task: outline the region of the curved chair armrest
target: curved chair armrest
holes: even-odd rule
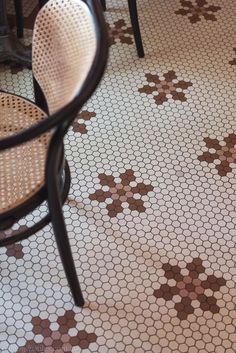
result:
[[[76,114],[71,106],[71,108],[67,107],[66,109],[66,113],[64,113],[64,109],[59,111],[59,112],[47,117],[41,121],[28,127],[17,133],[4,138],[0,139],[0,151],[1,151],[15,147],[21,144],[26,143],[36,138],[54,128],[61,125],[65,119],[65,114],[71,117],[70,121],[73,120]],[[68,125],[68,120],[65,120],[66,128]]]
[[[90,96],[91,92],[95,90],[98,82],[93,80],[93,68],[92,68],[79,94],[79,103],[78,100],[78,96],[75,97],[73,101],[63,108],[57,112],[53,114],[48,116],[41,121],[23,130],[19,133],[0,139],[0,151],[10,148],[16,147],[16,146],[27,142],[59,126],[64,123],[65,127],[65,134],[71,123],[75,118],[78,112],[86,101]],[[100,80],[106,66],[108,49],[106,46],[105,42],[103,46],[104,51],[101,65],[100,72],[96,72],[97,78]],[[94,63],[92,66],[96,65],[96,59]]]

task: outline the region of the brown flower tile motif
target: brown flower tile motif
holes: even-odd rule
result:
[[[229,64],[233,66],[234,65],[236,65],[236,58],[232,59],[230,62],[229,60]],[[236,48],[233,48],[233,50],[235,53],[236,55]]]
[[[73,348],[78,346],[82,349],[88,348],[91,343],[96,342],[97,338],[96,333],[89,333],[84,330],[78,331],[76,336],[70,336],[68,332],[72,328],[76,328],[77,323],[75,319],[75,313],[71,310],[66,311],[64,315],[58,317],[57,322],[59,326],[58,330],[53,331],[50,327],[51,323],[48,319],[42,319],[39,317],[33,317],[31,321],[33,328],[33,333],[36,335],[42,335],[44,338],[42,343],[37,343],[33,340],[28,341],[24,347],[20,347],[17,352],[18,353],[30,352],[37,353],[41,352],[48,353],[56,352],[59,353],[71,352]]]
[[[95,200],[99,202],[107,202],[105,201],[112,198],[113,202],[107,205],[108,215],[111,217],[116,217],[118,213],[122,213],[124,208],[123,207],[123,203],[127,202],[131,211],[136,210],[140,213],[146,210],[143,200],[134,198],[135,193],[141,196],[146,195],[153,190],[153,186],[142,183],[138,183],[134,186],[130,186],[130,183],[136,180],[133,170],[130,169],[125,171],[125,173],[120,174],[119,179],[120,177],[121,182],[116,182],[114,176],[105,174],[99,174],[100,184],[109,188],[108,192],[101,189],[97,190],[94,194],[89,195],[90,200]]]
[[[73,126],[72,124],[73,130],[74,132],[78,132],[82,134],[86,134],[88,131],[85,124],[83,123],[79,123],[78,121],[74,121]],[[96,116],[96,113],[94,112],[90,112],[86,110],[79,113],[78,120],[81,120],[88,121],[92,118]]]
[[[205,20],[216,21],[217,19],[214,13],[221,10],[221,7],[212,5],[208,5],[207,1],[205,0],[195,0],[195,4],[193,1],[180,0],[180,4],[184,7],[174,12],[176,13],[175,14],[183,15],[184,16],[188,16],[189,19],[191,23],[196,23],[200,21],[202,16]]]
[[[177,77],[175,71],[169,71],[163,75],[165,80],[161,80],[158,75],[153,75],[149,73],[145,75],[147,80],[151,84],[145,85],[139,89],[139,93],[153,94],[156,104],[160,105],[169,100],[167,96],[169,93],[174,100],[178,100],[183,102],[187,100],[185,95],[183,92],[179,92],[180,89],[185,90],[193,84],[182,80],[178,82]],[[175,79],[177,82],[174,82]]]
[[[212,139],[208,137],[203,139],[207,147],[214,150],[214,152],[205,152],[200,156],[198,158],[199,161],[205,161],[208,163],[214,163],[214,161],[220,161],[220,164],[217,164],[216,167],[220,176],[226,176],[228,172],[232,172],[232,167],[229,165],[232,163],[236,163],[236,134],[232,133],[225,137],[223,141],[224,144],[223,147],[217,139]]]
[[[132,27],[128,27],[123,19],[121,19],[119,20],[114,22],[114,24],[112,27],[111,25],[107,23],[107,27],[109,36],[109,44],[110,46],[113,45],[119,41],[122,43],[131,44],[133,44],[133,40],[132,36],[133,30],[132,32]]]
[[[16,259],[20,259],[24,257],[23,247],[21,244],[15,243],[16,244],[7,245],[6,248],[6,254],[10,257],[15,257]],[[13,236],[18,233],[21,232],[25,231],[27,228],[26,226],[22,226],[17,230],[13,230],[11,229],[3,231],[0,231],[0,240],[3,239]]]
[[[174,280],[177,282],[173,287],[167,284],[163,284],[160,288],[154,291],[154,296],[157,298],[162,298],[168,301],[173,300],[175,303],[175,308],[177,312],[177,317],[181,320],[187,319],[188,315],[194,313],[195,308],[191,305],[193,301],[198,301],[200,304],[200,308],[204,311],[209,311],[213,314],[218,313],[220,308],[217,304],[217,300],[214,295],[206,296],[205,291],[210,288],[213,292],[217,292],[220,288],[226,284],[226,280],[223,278],[218,278],[213,275],[207,276],[206,280],[202,280],[198,277],[201,273],[205,273],[205,269],[200,258],[195,258],[192,262],[187,264],[188,275],[183,275],[181,272],[181,268],[177,265],[173,266],[168,263],[163,264],[162,268],[165,272],[165,277],[169,280]],[[180,302],[175,302],[174,298],[175,294],[182,298]]]

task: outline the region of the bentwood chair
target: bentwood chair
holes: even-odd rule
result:
[[[131,22],[133,30],[136,46],[138,55],[140,58],[144,57],[144,51],[143,46],[140,29],[138,17],[137,5],[137,1],[135,0],[128,0],[128,4]],[[106,0],[101,0],[102,6],[104,11],[106,11],[107,6],[106,5]]]
[[[16,18],[17,34],[18,38],[22,38],[24,35],[24,29],[23,16],[22,1],[20,0],[14,0],[15,11],[16,13]]]
[[[99,1],[89,0],[49,0],[38,14],[33,33],[32,56],[32,64],[34,77],[47,104],[47,111],[43,111],[33,102],[12,94],[1,92],[0,97],[1,114],[0,119],[0,181],[1,185],[0,202],[0,230],[5,231],[45,201],[47,201],[49,212],[45,217],[28,229],[1,240],[0,246],[5,246],[29,237],[51,221],[53,226],[56,241],[61,258],[71,291],[76,305],[82,306],[84,301],[77,276],[63,216],[62,205],[66,200],[70,185],[70,171],[64,156],[64,150],[63,139],[70,125],[83,105],[94,91],[100,80],[105,68],[108,52],[106,29],[101,6]]]

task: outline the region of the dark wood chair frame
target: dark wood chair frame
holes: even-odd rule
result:
[[[145,54],[144,51],[141,34],[139,23],[137,7],[137,1],[135,0],[128,0],[129,11],[130,15],[131,22],[134,34],[134,37],[138,55],[141,58],[143,58]],[[16,17],[17,27],[17,31],[18,37],[23,37],[23,24],[22,5],[21,0],[15,0]],[[104,11],[106,11],[107,7],[106,4],[106,0],[100,0]],[[46,0],[38,0],[39,6],[40,7],[41,7],[48,1]]]
[[[92,66],[82,87],[73,100],[59,111],[36,124],[24,130],[17,134],[4,138],[0,140],[0,151],[12,148],[32,140],[49,131],[53,131],[47,154],[45,172],[45,185],[31,198],[19,206],[11,210],[0,215],[0,229],[3,230],[10,228],[14,223],[38,207],[44,200],[48,202],[49,213],[42,219],[27,230],[1,240],[0,247],[14,243],[27,238],[41,229],[50,222],[52,223],[59,252],[71,291],[76,305],[80,306],[84,306],[84,300],[76,272],[63,215],[62,206],[66,199],[70,188],[70,174],[69,167],[64,158],[64,150],[63,139],[73,121],[76,117],[83,105],[92,94],[96,88],[104,72],[107,60],[108,52],[108,40],[106,31],[106,27],[100,2],[91,0],[82,0],[88,7],[93,17],[96,30],[97,40],[97,48],[94,60]],[[45,107],[45,102],[43,94],[38,84],[35,81],[36,95],[37,101],[40,105]]]
[[[18,38],[23,38],[24,34],[24,22],[23,13],[22,0],[14,0],[15,11],[16,15],[16,19],[17,35]],[[38,0],[38,2],[39,8],[40,8],[45,5],[48,0]]]
[[[134,35],[135,42],[137,50],[138,55],[140,58],[144,57],[144,50],[141,35],[138,17],[137,5],[137,1],[135,0],[128,0],[128,2],[130,17]],[[106,11],[107,7],[106,4],[106,0],[101,0],[102,6],[104,11]]]
[[[23,38],[24,34],[24,27],[23,14],[22,1],[16,0],[14,0],[14,3],[16,15],[16,19],[17,33],[17,37],[19,38]]]

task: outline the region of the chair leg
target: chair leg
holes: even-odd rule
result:
[[[38,83],[34,77],[33,75],[33,85],[35,98],[35,102],[38,107],[42,109],[45,113],[49,114],[47,103],[47,102],[43,93]]]
[[[17,35],[18,38],[23,38],[24,34],[24,24],[23,15],[22,4],[22,0],[14,0],[15,11],[16,17]]]
[[[101,0],[102,7],[105,12],[106,10],[106,0]]]
[[[70,246],[67,232],[64,220],[62,208],[61,196],[59,191],[58,182],[57,178],[52,178],[50,183],[50,187],[48,187],[48,203],[53,227],[58,248],[59,252],[63,265],[70,288],[74,299],[75,305],[82,307],[84,304],[84,300],[78,279],[74,262]],[[69,172],[67,169],[67,176]]]
[[[46,4],[48,0],[38,0],[39,7],[40,9]]]
[[[138,54],[138,55],[140,58],[144,57],[144,51],[142,41],[139,24],[138,17],[137,7],[137,3],[136,0],[128,0],[129,9],[131,21],[133,29],[136,46]]]

